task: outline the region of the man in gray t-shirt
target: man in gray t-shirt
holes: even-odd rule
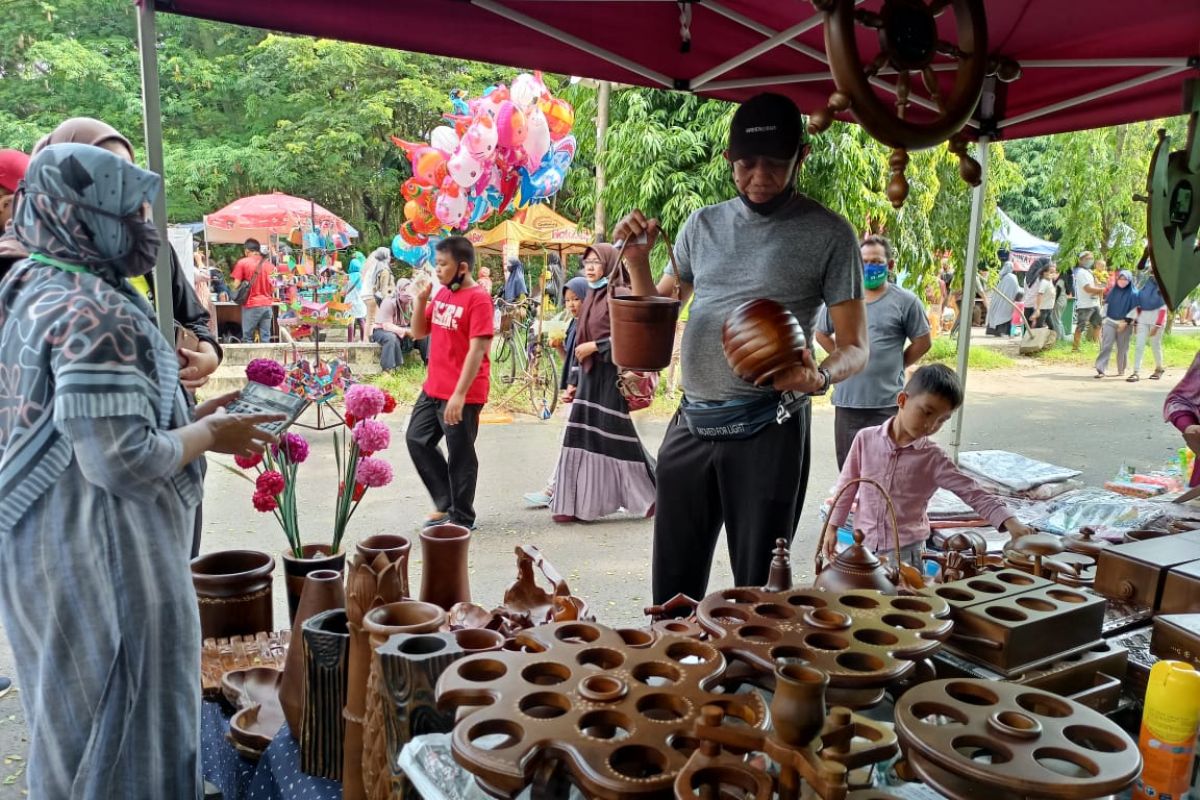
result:
[[[800,112],[792,101],[778,94],[760,94],[741,105],[733,117],[726,156],[739,197],[694,211],[679,233],[674,249],[679,274],[669,270],[656,286],[652,279],[648,257],[659,231],[657,222],[634,210],[617,225],[612,239],[627,242],[624,251],[634,295],[678,295],[693,304],[680,348],[685,400],[671,423],[657,457],[652,597],[658,605],[681,593],[697,598],[705,596],[713,554],[722,526],[726,532],[736,586],[754,586],[766,583],[775,539],[792,540],[800,516],[808,481],[810,405],[806,395],[820,394],[864,368],[867,358],[861,260],[854,230],[843,218],[795,191],[796,176],[807,153]],[[839,346],[819,365],[806,350],[801,363],[775,376],[770,386],[756,387],[736,377],[722,348],[722,326],[741,303],[762,298],[777,300],[796,316],[810,342],[820,307],[827,304]],[[777,424],[774,410],[781,400],[788,416]]]
[[[918,361],[931,347],[930,327],[922,303],[915,294],[897,285],[890,285],[886,280],[892,269],[893,257],[890,243],[884,236],[869,236],[860,246],[864,267],[864,282],[870,355],[867,365],[863,371],[835,387],[832,402],[835,407],[835,446],[839,471],[859,430],[884,423],[897,413],[897,396],[904,385],[904,370]],[[816,333],[816,341],[828,352],[836,350],[836,334],[828,311],[822,310]]]

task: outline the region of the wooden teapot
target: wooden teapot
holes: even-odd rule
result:
[[[914,567],[900,562],[900,550],[899,531],[892,500],[882,485],[870,479],[860,478],[847,483],[835,496],[829,519],[823,530],[816,557],[816,577],[814,588],[827,591],[876,590],[886,594],[896,594],[901,589],[919,589],[925,586],[919,571]],[[854,543],[827,564],[822,559],[821,544],[830,533],[832,512],[845,492],[861,483],[869,484],[881,493],[886,502],[893,535],[896,564],[885,565],[872,550],[864,545],[865,534],[856,528],[853,533]]]

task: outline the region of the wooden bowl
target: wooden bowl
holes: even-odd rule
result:
[[[776,301],[764,298],[749,301],[737,307],[723,325],[723,346],[728,363],[739,378],[758,385],[766,384],[778,373],[802,363],[802,356],[806,348],[805,334],[795,316]]]

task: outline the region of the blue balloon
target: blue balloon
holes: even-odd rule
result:
[[[435,248],[438,240],[430,239],[425,245],[409,245],[398,233],[392,240],[391,249],[393,256],[414,266],[420,267],[427,263],[432,263],[435,259]]]

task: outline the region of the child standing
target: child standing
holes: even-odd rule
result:
[[[566,283],[564,293],[564,304],[570,316],[570,321],[564,342],[564,364],[560,379],[561,402],[566,405],[573,401],[578,381],[579,365],[575,357],[576,336],[578,316],[588,291],[587,278],[575,277]],[[544,508],[549,506],[552,500],[556,481],[557,463],[543,491],[526,493],[523,497],[528,508]]]
[[[1013,311],[1011,321],[1011,337],[1018,337],[1022,336],[1025,319],[1024,312],[1025,307],[1024,302],[1024,292],[1018,291],[1014,298]]]
[[[475,529],[474,503],[479,466],[475,446],[481,409],[488,399],[490,366],[487,354],[493,332],[491,297],[473,280],[474,248],[464,236],[451,236],[436,245],[436,275],[440,286],[434,296],[432,283],[424,283],[416,296],[411,332],[414,341],[430,336],[428,376],[410,417],[406,440],[412,462],[431,496],[436,510],[426,521],[426,527],[448,522]],[[437,446],[444,436],[448,459]]]
[[[895,506],[902,560],[922,570],[921,549],[931,529],[926,512],[929,501],[939,486],[952,492],[1000,530],[1006,530],[1013,538],[1033,533],[1033,529],[1017,520],[1003,503],[958,469],[935,442],[929,441],[963,401],[961,386],[955,373],[944,365],[927,365],[917,370],[897,397],[898,414],[886,423],[861,430],[854,441],[839,479],[838,490],[855,479],[866,478],[878,482],[890,495]],[[864,544],[880,555],[892,556],[893,538],[885,500],[874,487],[868,485],[861,492],[847,491],[831,511],[826,537],[819,549],[828,560],[836,555],[836,530],[844,524],[858,494],[855,527],[865,532]]]

